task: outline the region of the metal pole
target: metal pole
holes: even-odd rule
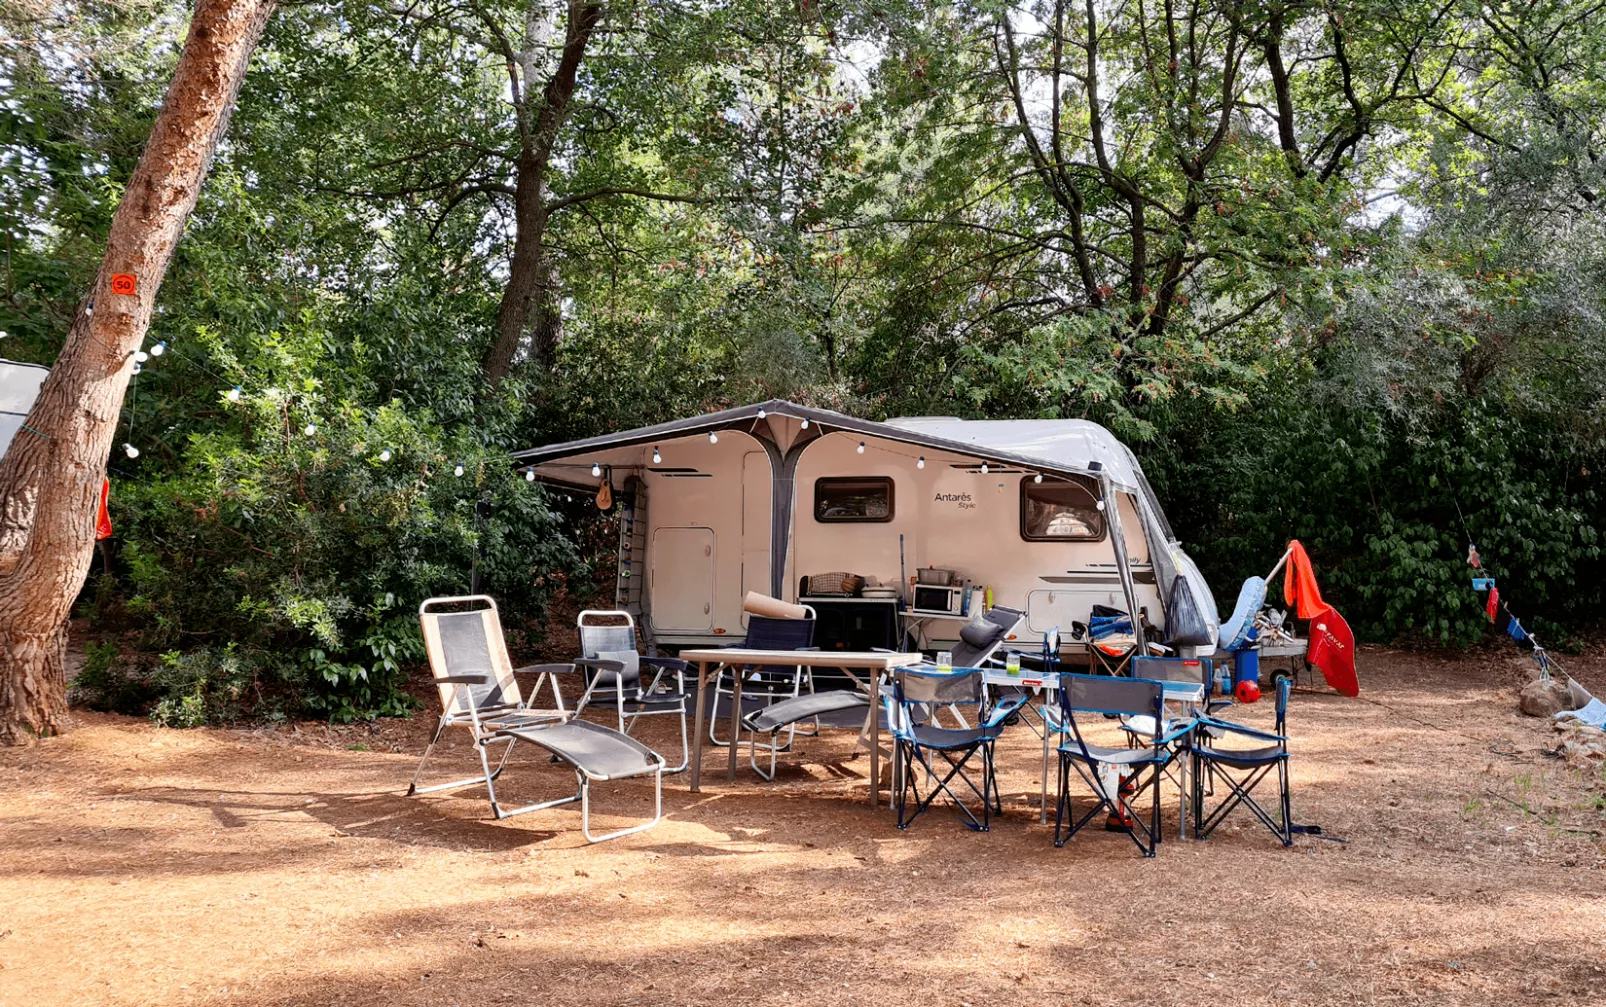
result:
[[[1119,512],[1118,500],[1108,473],[1101,470],[1099,474],[1101,493],[1107,525],[1112,539],[1112,544],[1119,575],[1133,629],[1135,653],[1140,656],[1147,656],[1148,652],[1123,532]]]

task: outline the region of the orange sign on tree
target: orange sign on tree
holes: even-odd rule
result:
[[[112,293],[122,295],[135,295],[137,287],[137,280],[135,274],[125,273],[117,273],[112,276],[111,285]]]

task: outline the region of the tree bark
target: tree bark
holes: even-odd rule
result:
[[[570,0],[563,51],[545,87],[517,161],[515,192],[515,236],[508,283],[499,307],[496,338],[484,362],[485,375],[493,391],[508,374],[534,312],[539,312],[534,352],[540,363],[550,366],[551,358],[540,359],[556,348],[556,334],[560,332],[556,264],[550,261],[543,240],[549,211],[545,203],[545,176],[556,141],[557,132],[568,113],[576,85],[578,71],[603,12],[602,3]]]
[[[156,295],[230,117],[249,61],[275,0],[198,0],[181,57],[148,141],[112,221],[103,262],[68,331],[66,341],[25,423],[0,465],[0,744],[16,745],[59,733],[66,728],[65,623],[93,556],[98,495],[137,351],[148,329]],[[133,293],[113,283],[116,275],[133,275]]]

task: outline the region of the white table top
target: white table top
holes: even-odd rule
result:
[[[922,659],[919,654],[877,652],[772,650],[737,648],[684,649],[679,655],[680,659],[693,663],[712,663],[754,665],[775,665],[886,670],[920,663]]]
[[[1015,686],[1031,688],[1039,687],[1052,690],[1058,688],[1060,672],[1043,672],[1023,669],[1017,674],[1012,674],[1002,668],[990,667],[982,669],[985,682],[990,685]],[[1206,697],[1203,682],[1183,682],[1161,681],[1163,696],[1169,701],[1200,703]],[[966,672],[974,669],[955,669],[953,673]],[[931,669],[927,674],[939,674],[935,669]],[[1063,674],[1078,674],[1067,672]]]

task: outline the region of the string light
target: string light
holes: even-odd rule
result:
[[[652,461],[655,464],[662,464],[662,458],[659,450],[656,445],[653,450]]]
[[[464,465],[459,461],[455,466],[454,471],[454,476],[460,477],[464,475]]]
[[[806,417],[801,422],[801,429],[805,429],[805,430],[809,428],[810,422]]]
[[[304,429],[304,434],[309,437],[314,436],[317,432],[317,427],[315,423],[308,423]]]
[[[141,373],[142,369],[142,364],[138,363],[135,363],[132,370],[132,375],[137,375]]]
[[[386,448],[381,451],[379,455],[379,460],[382,462],[389,462],[392,457],[392,453],[390,449]]]
[[[601,469],[600,464],[594,462],[591,468],[591,475],[594,477],[600,477],[601,473]]]
[[[1037,473],[1034,477],[1034,483],[1041,484],[1043,480],[1043,477],[1041,473]]]
[[[988,474],[989,470],[989,465],[985,462],[983,462],[980,467],[981,474]]]
[[[163,355],[167,348],[167,343],[164,341],[160,341],[152,346],[149,352],[151,356],[156,357]]]
[[[525,477],[527,482],[535,482],[535,470],[532,466],[526,469]]]
[[[712,444],[718,444],[718,437],[717,432],[713,432],[711,431],[709,435],[709,442]]]
[[[134,360],[138,363],[143,363],[149,359],[149,354],[143,350],[136,350],[133,354]]]
[[[134,446],[130,443],[126,443],[123,445],[125,453],[130,460],[139,457],[140,453],[139,449]]]
[[[241,386],[235,386],[226,393],[226,398],[231,402],[239,402],[241,398],[242,392]]]
[[[765,419],[767,415],[765,408],[758,408],[757,417],[760,419]]]
[[[1106,508],[1105,502],[1102,499],[1096,502],[1096,509],[1102,513]]]
[[[857,454],[864,454],[866,446],[864,441],[860,441],[857,447]]]
[[[926,463],[924,457],[920,456],[917,460],[917,468],[924,470]]]

